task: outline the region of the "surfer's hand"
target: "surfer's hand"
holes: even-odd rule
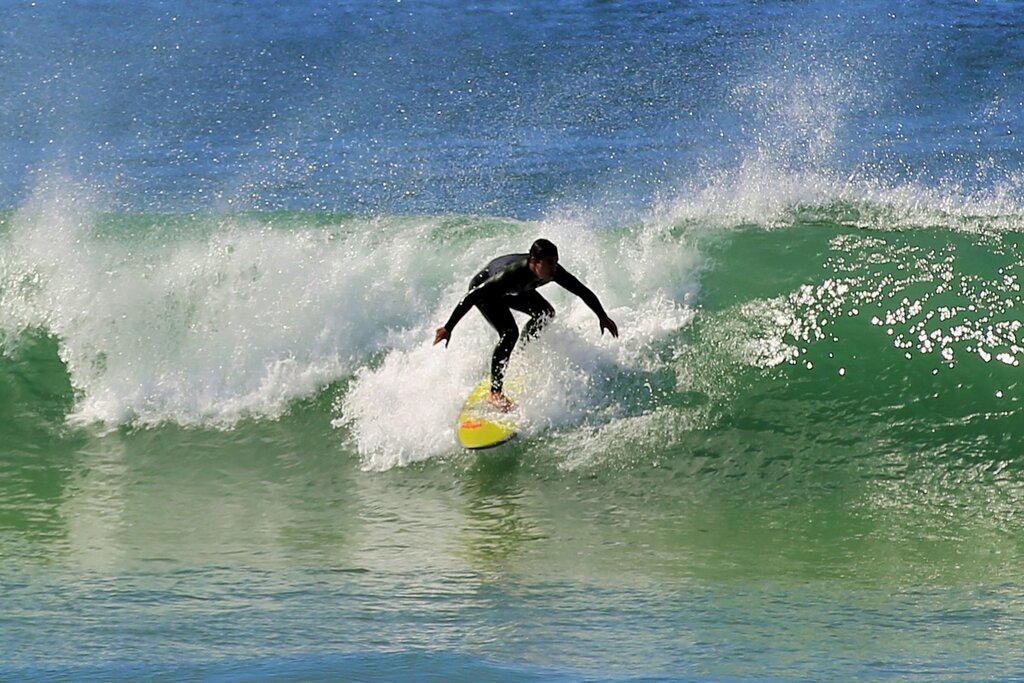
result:
[[[606,316],[600,319],[601,334],[603,335],[605,329],[607,329],[613,337],[618,338],[618,331],[617,326],[614,321]]]
[[[442,341],[445,341],[446,348],[450,339],[450,333],[445,327],[441,327],[436,330],[435,337],[433,345],[436,345]]]

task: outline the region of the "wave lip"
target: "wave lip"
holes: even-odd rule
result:
[[[3,304],[0,322],[5,348],[13,352],[22,336],[37,329],[59,340],[59,359],[66,365],[76,399],[70,422],[146,426],[165,423],[227,427],[247,416],[276,418],[293,402],[358,369],[394,332],[417,319],[422,290],[435,288],[438,274],[432,259],[423,257],[419,245],[434,227],[430,221],[399,221],[382,235],[375,220],[348,221],[332,226],[307,225],[276,227],[274,216],[199,214],[185,231],[140,229],[153,218],[96,214],[58,194],[41,196],[13,217],[6,235],[0,277]]]

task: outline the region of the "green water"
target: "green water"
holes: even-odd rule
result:
[[[219,435],[167,429],[160,433],[79,436],[74,446],[4,467],[5,638],[17,653],[7,665],[31,667],[38,656],[68,675],[84,656],[143,665],[146,678],[192,676],[287,653],[295,660],[284,669],[341,652],[451,652],[572,672],[617,675],[670,672],[690,678],[927,676],[933,680],[1013,676],[1009,653],[1023,624],[1016,570],[1020,560],[1020,535],[1012,523],[1019,492],[1012,470],[936,475],[910,458],[898,468],[891,453],[865,462],[808,448],[769,458],[780,444],[745,426],[767,448],[736,447],[742,425],[712,429],[696,444],[611,466],[565,471],[548,461],[549,450],[535,445],[480,457],[463,455],[382,473],[360,471],[355,460],[321,445],[335,436],[302,415]],[[328,658],[320,669],[346,669]],[[818,452],[813,469],[799,462]],[[96,677],[119,676],[108,668]]]
[[[185,363],[180,344],[136,346],[117,328],[117,314],[138,301],[98,297],[91,323],[57,304],[40,317],[54,328],[8,328],[2,366],[0,500],[5,678],[254,680],[337,676],[381,680],[377,666],[400,681],[431,672],[457,680],[580,680],[650,676],[695,680],[920,678],[930,680],[1004,680],[1021,673],[1011,653],[1024,625],[1018,569],[1022,559],[1020,429],[1015,310],[1022,254],[1016,233],[921,227],[901,231],[866,229],[824,208],[783,228],[623,230],[607,238],[618,249],[678,247],[690,271],[648,271],[650,292],[679,291],[685,308],[663,309],[662,330],[609,350],[556,330],[525,359],[589,377],[564,412],[541,413],[517,442],[481,455],[433,445],[430,419],[392,407],[414,423],[407,443],[423,438],[424,452],[393,456],[354,409],[369,381],[414,375],[416,362],[465,363],[475,373],[486,330],[465,334],[461,355],[427,356],[419,333],[383,352],[370,339],[342,375],[268,413],[198,425],[191,394],[169,395],[156,384],[121,424],[81,420],[84,405],[118,385],[115,370],[140,383],[150,375],[119,369],[116,355],[154,353],[154,364]],[[218,296],[243,294],[234,271],[259,279],[263,261],[235,262],[248,241],[268,238],[234,218],[233,252],[209,251],[216,227],[159,243],[172,260],[221,258],[209,291],[168,302],[169,315],[189,301],[196,321]],[[316,230],[363,240],[363,223],[339,216],[315,224],[261,217],[287,248]],[[628,302],[611,262],[591,269],[626,331]],[[408,289],[428,333],[436,301],[419,294],[440,276],[429,259]],[[14,301],[40,307],[57,287],[41,267]],[[120,264],[153,263],[144,243],[123,242],[116,227],[105,237],[141,254]],[[215,390],[206,364],[190,365],[201,392]],[[415,220],[396,224],[417,235],[446,227]],[[278,339],[256,323],[246,329],[256,345]],[[496,240],[531,227],[506,224],[495,229]],[[104,363],[80,365],[103,342]],[[458,404],[460,396],[435,393],[429,400]],[[699,298],[687,299],[687,281],[699,285]]]

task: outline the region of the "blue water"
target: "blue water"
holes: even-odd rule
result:
[[[0,88],[6,133],[0,189],[7,205],[17,206],[45,175],[62,172],[99,190],[115,206],[140,210],[304,208],[372,213],[466,213],[534,218],[570,205],[583,211],[649,209],[655,197],[674,199],[686,188],[705,186],[745,165],[769,161],[779,171],[810,172],[887,184],[916,180],[929,185],[956,183],[968,195],[1011,182],[1019,163],[1020,100],[1017,91],[1022,38],[1013,3],[904,7],[902,3],[704,4],[667,8],[656,5],[584,3],[460,7],[445,3],[323,4],[148,3],[130,9],[112,2],[14,5],[7,12]]]
[[[409,681],[998,681],[1024,678],[1018,646],[1024,633],[1022,426],[1024,167],[1024,3],[565,2],[528,4],[82,1],[0,4],[0,680]],[[519,399],[520,438],[483,456],[457,448],[452,430],[460,403],[485,372],[495,335],[475,311],[465,317],[447,349],[429,343],[483,263],[544,236],[559,244],[563,264],[594,289],[623,334],[612,340],[578,299],[547,286],[557,320],[509,366],[530,390]]]

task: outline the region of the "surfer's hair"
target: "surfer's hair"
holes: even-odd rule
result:
[[[553,243],[546,239],[540,238],[533,243],[530,249],[529,256],[534,259],[540,261],[551,259],[558,260],[558,249]]]

